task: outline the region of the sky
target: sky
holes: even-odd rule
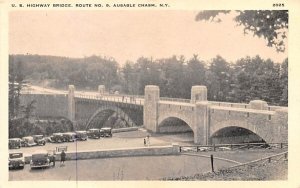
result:
[[[243,27],[237,26],[233,20],[233,15],[225,16],[221,23],[216,23],[201,21],[194,21],[198,11],[166,10],[116,10],[112,11],[18,11],[10,12],[9,19],[9,54],[31,54],[48,55],[72,57],[81,57],[95,55],[99,55],[107,57],[112,57],[122,65],[127,61],[134,61],[141,56],[157,59],[183,55],[187,59],[193,58],[193,54],[198,54],[199,59],[209,61],[217,55],[221,56],[231,63],[239,59],[248,56],[254,57],[258,55],[265,59],[269,58],[276,62],[281,63],[287,56],[288,47],[284,53],[278,53],[275,48],[267,47],[264,39],[253,36],[252,34],[244,35],[243,31]]]

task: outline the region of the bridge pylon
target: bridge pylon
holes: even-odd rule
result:
[[[158,86],[152,85],[148,85],[145,88],[144,108],[144,114],[143,116],[144,120],[144,124],[145,128],[153,132],[157,132],[158,128],[157,121],[158,123],[158,109],[160,97],[160,91]]]
[[[73,85],[69,85],[68,94],[68,117],[70,121],[74,122],[75,120],[75,97],[74,99],[75,95],[75,86]]]

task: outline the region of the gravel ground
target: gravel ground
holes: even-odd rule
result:
[[[165,178],[165,180],[173,180],[186,181],[193,180],[200,181],[198,180],[224,181],[228,181],[232,180],[237,181],[247,181],[268,180],[266,181],[273,180],[287,180],[288,174],[288,162],[289,161],[281,159],[283,160],[274,161],[270,163],[263,161],[265,162],[260,162],[255,164],[242,166],[237,168],[220,170],[214,173],[210,172],[202,174],[197,174],[193,176],[185,176],[174,178]]]
[[[177,156],[152,156],[130,157],[109,158],[71,161],[66,161],[62,167],[58,161],[55,165],[57,166],[44,169],[40,169],[30,170],[30,166],[26,164],[24,170],[9,170],[9,181],[50,180],[92,181],[107,180],[158,180],[164,177],[174,177],[186,175],[190,176],[197,173],[201,173],[209,171],[210,167],[210,160],[207,158],[202,158],[191,156],[175,155]],[[226,168],[233,164],[225,161],[218,160],[214,163],[221,168]]]

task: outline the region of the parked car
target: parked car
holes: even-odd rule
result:
[[[55,167],[55,157],[54,153],[52,153],[45,151],[38,151],[33,154],[32,155],[31,159],[30,164],[31,169],[36,168],[45,168],[50,166],[52,162],[53,167],[54,165]]]
[[[25,160],[22,152],[18,152],[16,153],[9,153],[9,157],[8,162],[9,170],[12,169],[20,168],[23,169],[25,165]]]
[[[19,138],[13,138],[9,139],[9,145],[8,143],[9,149],[14,149],[22,147],[21,146],[22,140]]]
[[[88,138],[99,139],[100,137],[100,129],[89,129],[87,132]]]
[[[66,132],[68,133],[63,133],[64,142],[72,142],[76,141],[76,133],[72,132]]]
[[[108,127],[105,127],[100,129],[100,133],[101,137],[112,137],[112,128]]]
[[[87,131],[76,131],[76,139],[82,141],[86,141],[87,139]]]
[[[46,141],[43,135],[33,135],[34,141],[37,145],[45,145],[46,143]]]
[[[33,137],[31,136],[26,136],[28,137],[24,137],[23,136],[22,141],[21,143],[22,147],[30,147],[38,145],[36,144]]]
[[[52,142],[59,143],[65,142],[64,141],[63,133],[53,133],[51,137],[50,137]]]

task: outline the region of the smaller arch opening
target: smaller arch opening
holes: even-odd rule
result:
[[[229,127],[223,128],[213,134],[210,138],[211,144],[230,144],[249,143],[266,143],[265,140],[258,135],[251,131],[247,129],[235,126],[231,126]]]
[[[165,139],[169,140],[170,142],[185,143],[193,143],[194,135],[193,131],[188,124],[184,121],[178,118],[174,117],[171,117],[167,118],[160,123],[158,127],[158,134],[163,135],[161,134],[165,134],[166,135]]]

